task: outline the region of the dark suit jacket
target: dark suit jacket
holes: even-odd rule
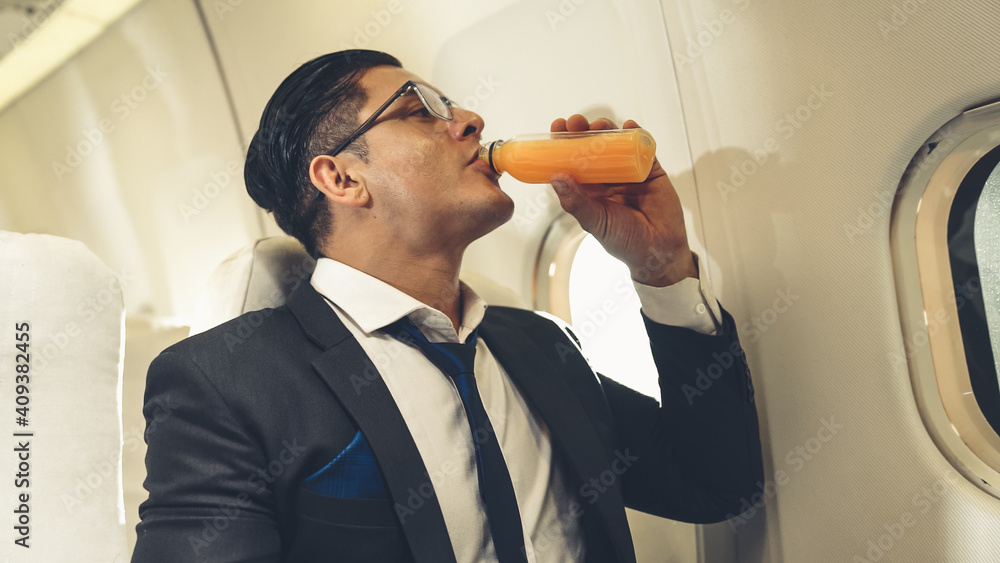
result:
[[[150,366],[145,399],[148,500],[141,505],[134,562],[235,561],[276,562],[413,561],[435,563],[455,562],[447,529],[427,472],[396,404],[371,361],[321,296],[306,282],[293,291],[286,305],[247,314],[168,348]],[[710,336],[645,320],[662,389],[662,404],[593,372],[576,345],[556,324],[529,311],[490,306],[479,333],[534,410],[545,421],[580,508],[567,517],[579,517],[589,562],[633,562],[635,556],[624,507],[690,522],[714,522],[739,513],[742,499],[749,499],[762,479],[760,448],[752,385],[730,314],[718,335]],[[359,428],[370,445],[392,500],[328,498],[306,490],[302,483],[346,448]]]

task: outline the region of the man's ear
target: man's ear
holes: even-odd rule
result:
[[[356,207],[363,207],[368,203],[370,195],[363,177],[358,171],[349,167],[349,159],[344,157],[335,157],[327,155],[318,155],[311,160],[309,167],[309,174],[312,184],[334,203]]]

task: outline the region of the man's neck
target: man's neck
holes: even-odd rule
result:
[[[346,251],[336,248],[329,248],[324,255],[368,274],[390,285],[425,304],[444,313],[451,321],[454,328],[458,333],[462,318],[462,303],[459,280],[462,253],[458,252],[447,255],[436,254],[420,256],[401,256],[396,252],[387,252],[370,251],[361,253]]]

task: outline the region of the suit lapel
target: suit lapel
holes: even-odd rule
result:
[[[305,281],[289,296],[287,305],[302,325],[310,339],[325,350],[311,364],[358,426],[368,442],[383,474],[406,538],[416,562],[455,562],[454,553],[440,507],[421,457],[399,410],[377,369],[326,301],[309,283]]]
[[[553,436],[553,443],[565,454],[581,483],[586,484],[596,479],[611,468],[611,462],[605,454],[606,449],[574,391],[566,382],[565,367],[559,367],[548,358],[522,329],[488,313],[478,332],[508,375],[517,385],[536,412],[542,417]],[[635,556],[628,525],[623,508],[624,504],[619,487],[610,487],[600,494],[596,500],[590,499],[587,503],[596,503],[622,560],[634,560]],[[629,539],[625,546],[620,538]]]

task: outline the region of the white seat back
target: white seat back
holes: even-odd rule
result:
[[[121,456],[122,452],[121,399],[124,306],[119,278],[80,242],[47,235],[21,234],[0,231],[0,374],[0,497],[6,541],[0,542],[0,561],[28,561],[123,562],[128,559],[122,491]]]

